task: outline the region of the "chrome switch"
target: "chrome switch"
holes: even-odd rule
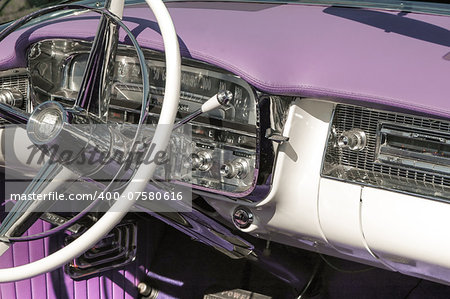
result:
[[[227,162],[222,165],[220,171],[221,175],[225,177],[230,179],[236,177],[240,179],[242,179],[246,177],[249,172],[249,164],[247,160],[239,158],[240,159],[236,159],[231,162]]]
[[[195,170],[206,171],[210,169],[212,165],[212,157],[210,153],[205,151],[199,151],[201,152],[191,154],[189,161],[193,170]]]

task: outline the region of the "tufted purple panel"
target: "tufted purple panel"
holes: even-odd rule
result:
[[[145,265],[149,265],[150,261],[148,254],[144,254],[147,250],[151,251],[150,243],[140,241],[139,245],[141,252],[136,261],[121,270],[114,270],[102,273],[102,275],[85,280],[78,281],[74,281],[64,273],[61,269],[26,280],[13,283],[0,283],[0,298],[9,299],[39,299],[43,298],[56,299],[81,299],[85,298],[92,299],[102,298],[113,299],[129,299],[137,297],[137,289],[135,287],[148,270]],[[0,268],[10,267],[20,265],[29,261],[33,261],[41,258],[58,248],[62,242],[61,238],[52,238],[48,239],[14,244],[5,254],[0,257]],[[49,224],[38,220],[30,229],[28,233],[37,233],[49,228]],[[146,223],[141,223],[140,226],[145,232],[151,232],[151,228],[145,227]],[[140,269],[138,264],[142,264]],[[148,234],[145,238],[149,238]]]
[[[236,73],[263,91],[283,94],[340,98],[367,102],[377,105],[384,104],[450,118],[450,85],[448,81],[450,74],[450,59],[445,59],[450,51],[450,17],[420,14],[411,14],[343,8],[299,5],[285,5],[245,3],[168,3],[180,40],[180,44],[184,56],[195,58],[217,65]],[[83,15],[76,20],[66,22],[54,21],[52,25],[41,25],[15,34],[0,44],[0,70],[25,65],[24,56],[26,47],[31,43],[44,38],[65,37],[92,39],[96,26],[95,16]],[[162,50],[162,42],[152,15],[143,5],[129,7],[125,13],[125,21],[144,47]]]

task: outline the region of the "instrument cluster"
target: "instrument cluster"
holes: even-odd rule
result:
[[[182,65],[180,103],[178,109],[177,119],[182,119],[200,108],[202,104],[220,91],[229,90],[233,95],[233,100],[225,106],[201,115],[179,129],[191,136],[190,141],[175,139],[171,142],[172,150],[179,154],[170,156],[177,160],[169,164],[178,166],[177,172],[187,175],[167,178],[191,185],[194,188],[223,194],[235,197],[242,197],[249,194],[255,186],[258,178],[259,155],[258,148],[260,135],[259,120],[259,107],[254,90],[244,81],[235,75],[200,62],[184,59]],[[70,106],[75,100],[80,87],[90,48],[90,43],[76,40],[46,40],[34,44],[29,48],[28,64],[35,105],[51,99]],[[111,122],[137,124],[140,114],[142,95],[142,85],[141,72],[138,60],[133,49],[126,46],[120,46],[116,56],[113,79],[109,88],[109,112],[106,121]],[[164,57],[161,53],[149,50],[144,50],[150,78],[150,101],[146,123],[153,124],[157,122],[163,99],[165,82],[165,68]]]

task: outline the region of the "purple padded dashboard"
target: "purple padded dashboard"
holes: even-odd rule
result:
[[[226,69],[240,76],[259,89],[269,93],[362,101],[377,105],[386,105],[450,118],[450,17],[432,15],[318,6],[212,2],[177,2],[167,3],[178,33],[183,56],[201,60]],[[97,26],[97,16],[83,14],[65,21],[56,20],[17,32],[0,44],[0,70],[26,66],[25,52],[30,43],[49,38],[63,38],[92,39]],[[163,50],[163,44],[153,14],[143,5],[133,5],[125,10],[125,22],[137,37],[143,47],[159,50]]]

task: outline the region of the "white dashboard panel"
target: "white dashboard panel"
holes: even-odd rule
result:
[[[447,233],[450,227],[450,204],[404,194],[320,177],[322,161],[334,104],[313,99],[298,99],[290,107],[283,134],[290,139],[278,147],[278,154],[270,193],[261,203],[240,202],[208,199],[209,203],[226,219],[231,220],[233,212],[238,206],[245,206],[254,214],[254,222],[250,227],[241,230],[262,238],[375,266],[444,283],[450,284],[450,240]]]
[[[322,230],[329,243],[338,251],[346,255],[355,256],[365,260],[377,262],[379,261],[370,251],[365,241],[361,226],[360,210],[361,204],[360,198],[361,194],[361,186],[328,179],[322,178],[320,182],[319,207],[319,217]]]
[[[272,229],[286,234],[307,236],[322,242],[326,242],[320,228],[317,203],[322,159],[334,105],[331,103],[305,99],[298,99],[290,108],[283,135],[289,137],[289,141],[281,144],[279,148],[271,192],[265,200],[257,206],[261,207],[273,205],[275,210],[272,216],[265,225],[266,229]]]
[[[435,280],[442,282],[450,283],[450,240],[448,232],[450,227],[450,204],[379,189],[364,187],[362,193],[362,203],[361,216],[363,233],[370,249],[380,258],[400,272],[407,274]]]
[[[225,218],[230,221],[234,210],[238,205],[245,206],[251,210],[255,218],[251,226],[242,230],[246,232],[251,232],[264,235],[275,235],[279,234],[295,240],[302,240],[309,245],[316,241],[327,243],[320,229],[317,204],[319,188],[321,165],[334,104],[313,99],[298,99],[290,106],[284,128],[283,136],[288,137],[289,141],[279,144],[278,149],[275,168],[272,180],[271,190],[267,197],[259,203],[238,202],[212,199],[207,201]]]
[[[230,219],[234,209],[239,205],[247,206],[253,212],[255,220],[251,226],[242,230],[264,235],[273,234],[280,234],[291,239],[309,244],[316,241],[322,244],[327,243],[321,231],[319,222],[317,201],[318,197],[321,165],[334,104],[313,99],[298,99],[290,106],[283,133],[290,140],[279,145],[270,193],[261,203],[229,202],[212,200],[208,201],[225,219]]]

